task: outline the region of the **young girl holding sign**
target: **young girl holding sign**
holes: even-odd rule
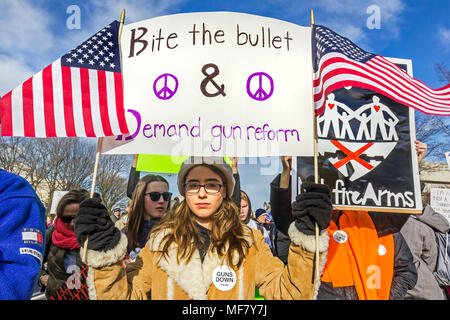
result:
[[[158,226],[153,229],[146,246],[142,249],[134,263],[130,263],[126,269],[122,268],[121,261],[127,246],[126,236],[106,247],[90,242],[102,235],[102,224],[111,220],[103,218],[109,214],[98,199],[88,199],[81,204],[76,226],[77,241],[83,244],[88,235],[89,239],[87,258],[89,269],[88,281],[90,298],[101,299],[254,299],[255,287],[267,299],[312,299],[317,291],[311,280],[314,274],[314,254],[315,250],[314,223],[318,222],[321,229],[326,228],[331,216],[331,201],[328,210],[310,208],[305,200],[305,213],[290,225],[289,232],[292,241],[289,251],[289,259],[287,267],[272,254],[260,233],[242,224],[239,219],[239,210],[230,198],[235,184],[231,168],[220,158],[202,158],[201,163],[194,163],[192,157],[183,163],[178,176],[178,189],[185,199],[179,206],[167,213]],[[324,230],[319,239],[320,261],[323,268],[329,238]],[[311,198],[325,196],[311,191]]]

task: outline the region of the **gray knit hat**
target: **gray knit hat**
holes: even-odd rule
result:
[[[227,191],[227,195],[230,199],[233,193],[235,182],[232,171],[232,168],[225,161],[223,157],[202,157],[204,156],[196,157],[192,156],[185,160],[181,166],[178,176],[177,182],[179,191],[181,195],[185,195],[184,187],[185,179],[189,171],[193,168],[199,165],[203,164],[214,167],[220,171],[224,175]]]

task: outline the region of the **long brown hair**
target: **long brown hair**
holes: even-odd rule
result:
[[[243,261],[250,245],[245,236],[252,233],[245,232],[247,227],[242,224],[239,218],[239,209],[227,195],[218,210],[212,214],[210,236],[210,244],[213,250],[221,257],[226,256],[226,260],[229,266],[234,266],[233,258],[235,252],[239,258],[236,265],[238,268]],[[194,252],[203,243],[193,213],[185,200],[164,216],[157,227],[152,229],[151,236],[155,235],[160,231],[171,230],[163,237],[160,248],[165,258],[168,254],[168,250],[172,243],[176,243],[178,247],[177,260],[184,259],[189,262]],[[213,166],[202,164],[221,176],[223,183],[226,183],[222,173]]]
[[[141,229],[142,225],[144,219],[146,214],[145,205],[145,194],[147,186],[152,182],[158,181],[161,182],[165,182],[169,189],[169,184],[165,178],[159,175],[149,174],[140,179],[136,185],[132,195],[131,204],[131,208],[129,216],[128,228],[127,233],[128,243],[128,247],[132,250],[139,246],[139,233]]]

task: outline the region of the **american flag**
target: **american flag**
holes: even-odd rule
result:
[[[114,21],[79,46],[69,52],[2,97],[1,102],[1,136],[50,137],[95,137],[110,136],[128,133],[123,102],[123,90],[118,37],[119,21]]]
[[[339,35],[328,28],[318,25],[314,25],[312,35],[312,52],[314,73],[313,77],[314,97],[315,110],[317,115],[323,112],[327,95],[337,89],[347,86],[354,86],[372,90],[380,93],[400,103],[414,108],[426,114],[441,115],[450,115],[450,84],[438,89],[432,89],[420,81],[411,77],[404,71],[384,57],[364,51],[348,39]]]

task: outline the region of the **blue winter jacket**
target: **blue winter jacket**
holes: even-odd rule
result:
[[[45,208],[29,183],[22,177],[0,169],[0,300],[25,299],[30,299],[39,276],[44,250],[46,225],[45,220]]]

